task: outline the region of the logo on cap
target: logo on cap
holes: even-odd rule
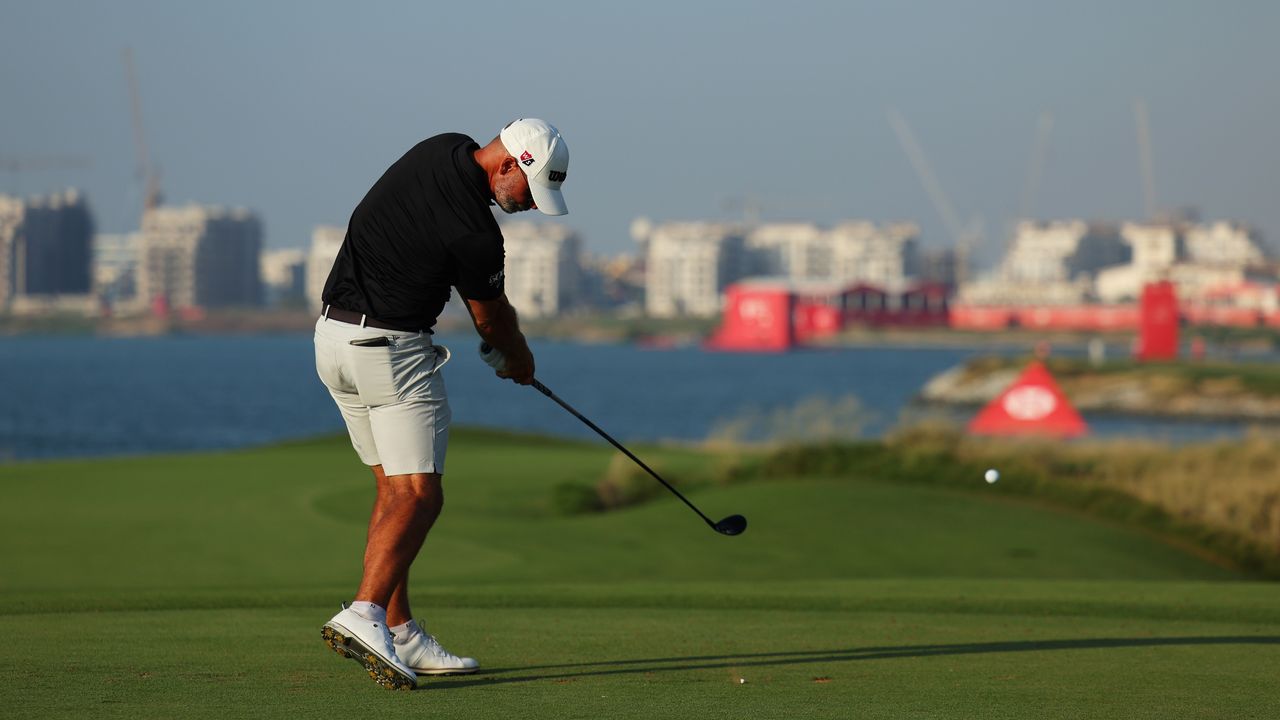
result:
[[[535,161],[535,160],[529,151],[525,150],[520,157],[520,161],[523,165],[528,166],[532,165]]]

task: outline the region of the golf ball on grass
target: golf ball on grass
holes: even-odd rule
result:
[[[1000,475],[997,469],[991,468],[984,473],[984,479],[989,484],[993,484],[998,481]]]

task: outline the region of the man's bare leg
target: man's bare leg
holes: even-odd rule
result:
[[[410,606],[407,589],[408,572],[406,571],[404,578],[397,584],[386,607],[388,625],[394,627],[409,621],[413,618]],[[383,502],[389,501],[390,492],[385,488],[389,481],[382,466],[378,465],[371,468],[375,479],[377,493],[369,525],[369,538],[372,537],[374,527],[380,521]],[[366,546],[366,557],[367,559],[368,546]]]
[[[429,635],[419,626],[410,628],[402,643],[398,633],[396,639],[396,654],[417,673],[428,675],[463,674],[475,672],[480,664],[473,658],[457,656],[445,650],[433,636]],[[398,494],[399,483],[412,476],[387,477],[381,466],[373,466],[373,470],[378,491],[371,517],[366,553],[365,580],[360,588],[363,593],[371,575],[370,569],[375,566],[373,554],[377,549],[388,513],[395,502],[404,502]],[[384,607],[387,611],[386,622],[388,629],[410,622],[413,618],[410,610],[407,590],[408,570],[407,566]],[[432,490],[427,505],[434,508],[431,518],[438,516],[443,498],[439,474],[416,476],[427,478],[427,484]],[[356,599],[366,599],[361,594]]]
[[[381,465],[372,467],[377,488],[375,503],[371,515],[364,560],[364,574],[355,599],[375,603],[387,609],[387,624],[394,627],[412,619],[407,592],[408,570],[443,506],[443,491],[440,474],[429,473],[386,476]]]

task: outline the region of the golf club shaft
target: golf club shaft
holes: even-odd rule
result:
[[[572,407],[539,381],[534,378],[532,386],[555,402],[597,433],[647,472],[681,500],[704,520],[709,526],[716,528],[715,523],[709,518],[675,488],[661,477],[641,460],[602,429]]]

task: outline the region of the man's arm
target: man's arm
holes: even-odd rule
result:
[[[500,352],[505,360],[505,369],[497,373],[499,377],[507,378],[523,385],[530,385],[534,378],[534,359],[523,335],[519,329],[516,313],[504,294],[492,300],[475,300],[464,298],[475,327],[482,340]]]

